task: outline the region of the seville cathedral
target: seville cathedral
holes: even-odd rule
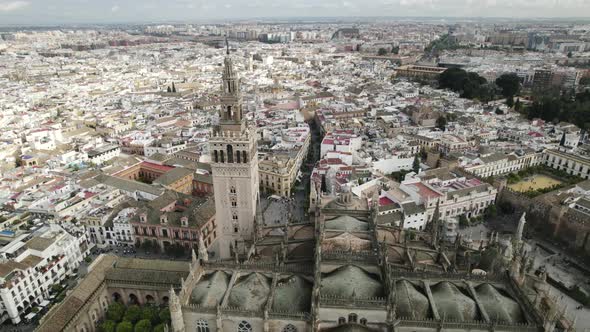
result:
[[[133,259],[104,255],[95,262],[91,272],[61,305],[49,312],[37,331],[96,331],[95,323],[102,318],[110,302],[168,304],[171,312],[171,332],[196,332],[397,331],[569,331],[574,330],[564,316],[565,308],[559,306],[549,290],[545,271],[532,269],[531,258],[521,238],[526,219],[522,217],[517,231],[511,240],[502,239],[496,234],[474,246],[472,240],[459,237],[451,243],[444,239],[444,227],[437,208],[425,231],[403,229],[404,218],[396,226],[380,222],[377,193],[357,197],[348,191],[336,196],[323,195],[317,187],[308,221],[282,225],[265,225],[257,208],[259,202],[256,136],[242,111],[239,79],[228,53],[222,77],[222,108],[218,127],[213,130],[210,142],[218,238],[208,249],[201,243],[189,262]],[[208,250],[216,252],[215,260],[209,258]]]

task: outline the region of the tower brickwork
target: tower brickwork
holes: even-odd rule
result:
[[[242,98],[240,90],[240,79],[235,71],[232,60],[228,54],[224,61],[224,68],[222,76],[222,85],[221,108],[219,116],[219,125],[213,128],[209,144],[216,210],[216,220],[220,234],[217,244],[218,257],[223,259],[232,257],[232,250],[241,253],[245,248],[245,243],[252,240],[254,232],[254,225],[259,188],[257,149],[255,129],[249,125],[244,116],[242,106]]]

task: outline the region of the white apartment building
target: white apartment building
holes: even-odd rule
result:
[[[40,129],[36,129],[28,133],[25,137],[26,140],[29,144],[30,148],[37,150],[51,150],[55,149],[57,144],[63,142],[62,133],[60,129],[54,129],[42,128]]]
[[[541,164],[542,156],[540,153],[533,152],[529,152],[520,155],[516,153],[505,154],[501,153],[493,153],[470,160],[464,157],[461,165],[465,171],[482,178],[486,178],[490,176],[502,175],[513,172],[517,172],[526,168]]]
[[[165,155],[170,155],[174,153],[178,152],[187,148],[187,144],[183,142],[161,142],[157,141],[152,143],[152,145],[144,147],[144,154],[147,158],[154,154],[159,153]]]
[[[91,163],[93,163],[97,165],[101,165],[107,161],[112,159],[120,155],[121,150],[119,146],[113,145],[105,145],[105,146],[87,151],[88,159]]]
[[[83,259],[84,247],[81,251],[79,239],[67,232],[60,225],[52,224],[44,227],[32,234],[26,234],[19,236],[4,247],[0,249],[1,260],[0,265],[0,322],[10,319],[14,325],[21,322],[23,312],[31,307],[38,306],[50,296],[49,292],[52,285],[60,283],[78,267]]]
[[[326,134],[322,141],[320,149],[322,158],[330,151],[336,151],[348,153],[352,154],[354,160],[355,155],[357,150],[361,148],[362,143],[362,139],[350,130],[339,130]]]
[[[569,174],[578,176],[587,179],[590,177],[590,159],[586,157],[569,153],[564,151],[549,149],[543,152],[542,163],[549,167],[567,172]]]
[[[114,238],[117,244],[132,245],[135,243],[135,237],[133,232],[133,228],[129,222],[130,218],[136,214],[137,208],[125,208],[118,213],[114,218],[112,222],[112,229],[114,233]]]
[[[458,176],[443,169],[435,169],[435,170],[424,172],[402,182],[399,189],[412,198],[416,204],[423,204],[426,211],[428,221],[432,219],[438,201],[439,204],[439,211],[441,220],[464,215],[468,218],[475,217],[481,215],[489,205],[494,204],[497,194],[497,190],[492,186],[475,178],[469,179]]]

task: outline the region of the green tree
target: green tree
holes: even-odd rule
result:
[[[523,105],[519,98],[517,98],[514,104],[514,107],[515,111],[520,112],[522,110],[523,106]]]
[[[144,319],[142,320],[141,320],[135,325],[134,332],[151,332],[152,325],[149,319]]]
[[[167,325],[163,324],[159,324],[154,327],[153,332],[164,332],[165,330],[165,326]]]
[[[506,99],[506,105],[511,108],[514,106],[514,100],[513,96],[508,96]]]
[[[139,320],[140,320],[142,311],[140,307],[136,305],[131,305],[133,306],[128,307],[123,318],[124,321],[126,321],[130,322],[134,324]]]
[[[174,82],[172,84],[172,93],[176,93],[177,92]]]
[[[388,52],[387,51],[385,48],[379,48],[378,52],[378,56],[383,56],[387,55]]]
[[[399,46],[394,46],[392,49],[392,53],[397,55],[398,53],[399,55]]]
[[[158,310],[155,306],[148,305],[143,307],[141,313],[141,317],[140,315],[141,320],[148,320],[154,325],[158,323],[159,323],[159,319]]]
[[[167,92],[169,93],[173,92],[172,91],[171,87],[169,86],[168,85]]]
[[[571,51],[567,53],[567,57],[570,58],[572,58],[573,54]]]
[[[459,216],[459,225],[462,227],[467,227],[469,224],[469,222],[466,216],[464,214]]]
[[[116,330],[117,323],[115,321],[111,320],[106,320],[100,324],[99,329],[100,332],[115,332]]]
[[[495,113],[495,114],[499,115],[503,115],[504,113],[500,108],[496,108]]]
[[[465,70],[458,68],[450,68],[439,75],[438,83],[440,88],[447,89],[460,93],[461,97],[471,99],[480,99],[483,101],[488,101],[491,97],[491,89],[488,87],[487,80],[483,77],[473,72],[466,72]]]
[[[436,120],[436,127],[442,130],[443,131],[447,130],[446,129],[447,124],[447,120],[445,116],[443,114],[442,116],[438,116],[440,117]]]
[[[487,218],[492,218],[497,216],[497,209],[495,204],[490,204],[485,210],[484,214],[486,217]]]
[[[497,78],[495,82],[498,87],[500,87],[502,95],[505,97],[510,97],[515,95],[519,92],[520,88],[520,80],[518,76],[514,73],[504,74]]]
[[[144,240],[141,244],[142,249],[146,251],[150,250],[152,247],[152,242],[149,240]]]
[[[170,313],[169,308],[163,308],[159,313],[160,322],[164,324],[169,324],[170,322]]]
[[[125,312],[125,308],[124,305],[118,302],[113,302],[108,307],[106,316],[108,320],[111,320],[115,322],[120,322],[123,318]]]
[[[133,324],[127,321],[123,321],[117,325],[116,332],[133,332]]]
[[[416,154],[414,158],[412,168],[415,173],[419,173],[420,167],[420,159],[418,158],[418,154]]]

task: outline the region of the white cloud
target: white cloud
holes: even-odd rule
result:
[[[111,13],[112,11],[113,13],[119,11],[120,7],[118,5],[114,5],[111,9]]]
[[[7,12],[17,10],[28,6],[31,4],[27,1],[2,1],[0,0],[0,12]]]

